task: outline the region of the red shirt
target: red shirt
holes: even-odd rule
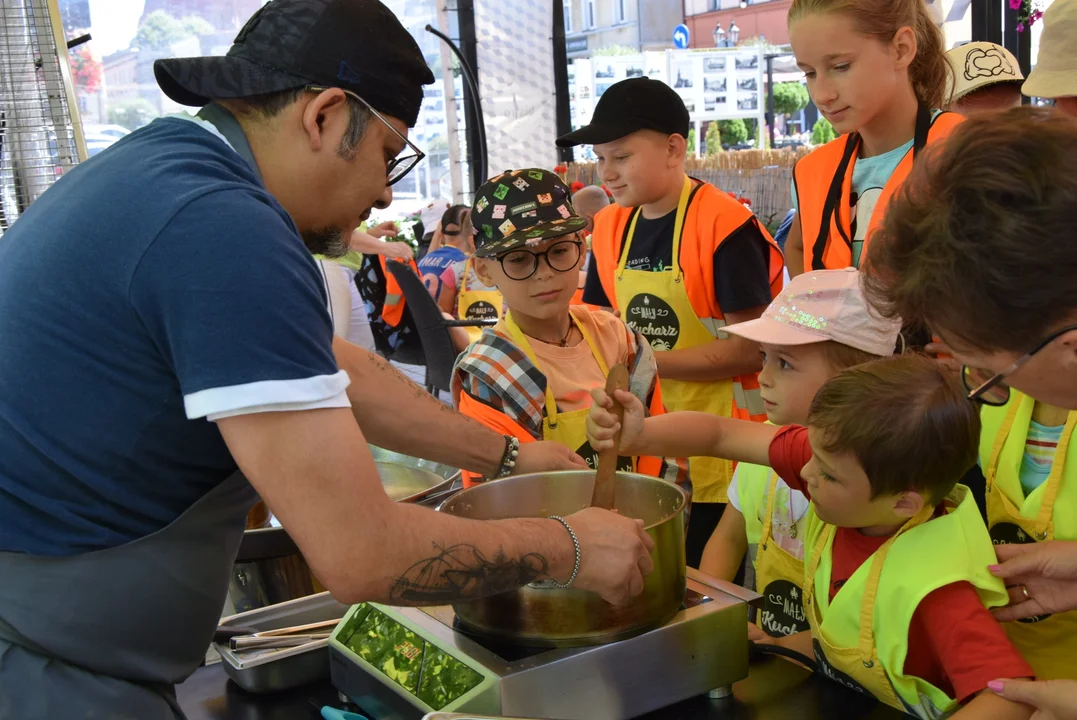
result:
[[[1025,678],[1034,676],[1032,669],[1013,646],[1001,626],[984,606],[972,584],[963,581],[938,588],[923,599],[915,611],[909,628],[908,649],[903,671],[905,675],[921,678],[963,703],[985,689],[990,681],[1002,678]],[[780,430],[770,445],[770,465],[790,487],[800,491],[810,498],[810,492],[800,473],[812,456],[807,429],[800,426],[788,426]],[[830,599],[867,559],[890,538],[863,535],[857,529],[838,527],[833,542]]]

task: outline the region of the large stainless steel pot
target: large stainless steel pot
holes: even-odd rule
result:
[[[655,570],[646,580],[643,593],[624,606],[613,606],[594,593],[573,589],[545,589],[530,586],[476,601],[454,604],[453,609],[466,630],[491,639],[529,646],[564,647],[600,644],[620,640],[664,624],[674,616],[682,604],[686,583],[685,540],[685,512],[689,499],[681,488],[652,477],[628,473],[616,474],[615,507],[626,517],[641,519],[655,543],[653,554]],[[590,505],[595,473],[586,470],[518,476],[490,482],[460,492],[443,505],[441,511],[464,517],[485,520],[526,517],[567,516]]]

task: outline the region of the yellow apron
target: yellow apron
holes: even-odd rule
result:
[[[805,615],[803,601],[804,563],[785,550],[772,536],[772,525],[777,493],[778,474],[771,471],[768,483],[768,497],[762,532],[759,542],[755,566],[757,592],[763,595],[765,604],[759,614],[758,625],[772,637],[788,636],[811,628]],[[794,538],[797,531],[796,524],[791,527]]]
[[[471,274],[472,258],[468,257],[466,261],[457,300],[457,317],[461,320],[497,320],[501,318],[504,304],[502,295],[497,288],[468,289],[468,282]],[[471,343],[478,340],[483,331],[484,327],[465,327]]]
[[[649,337],[655,336],[669,338],[672,342],[655,339],[650,342],[655,351],[664,351],[686,349],[712,342],[716,337],[699,318],[691,303],[684,285],[680,262],[680,244],[693,182],[686,177],[677,209],[674,230],[671,267],[659,272],[625,269],[639,214],[635,214],[628,229],[616,276],[616,300],[625,322],[635,330]],[[730,418],[733,408],[733,380],[713,382],[689,382],[662,378],[661,383],[662,398],[668,411],[700,411]],[[728,460],[706,457],[691,457],[689,466],[693,487],[693,503],[725,503],[734,464]]]
[[[990,411],[1006,413],[1001,426],[995,434],[989,461],[984,468],[987,485],[987,508],[990,533],[994,544],[1022,544],[1055,539],[1055,502],[1064,485],[1063,478],[1069,445],[1077,420],[1077,412],[1070,413],[1058,444],[1048,479],[1025,498],[1019,475],[1034,400],[1015,394],[1015,399],[1007,408]],[[1077,678],[1077,610],[1064,613],[1040,616],[1004,624],[1007,634],[1025,659],[1032,665],[1038,679]],[[1014,431],[1014,426],[1021,411],[1023,432]],[[1077,534],[1067,533],[1058,539],[1077,539]],[[1020,498],[1020,505],[1016,504],[1013,498]]]
[[[820,630],[819,603],[815,603],[816,585],[815,579],[823,554],[830,552],[836,529],[833,525],[827,524],[816,541],[806,573],[804,603],[813,637],[819,670],[832,680],[858,691],[872,695],[878,700],[892,707],[903,709],[903,703],[899,699],[879,657],[874,636],[874,612],[876,595],[885,558],[897,538],[906,531],[927,521],[935,509],[927,504],[918,515],[910,520],[872,555],[870,571],[862,599],[859,624],[860,630],[858,647],[839,647],[828,642]],[[823,588],[829,588],[830,576],[828,571]],[[829,605],[829,596],[820,601]]]
[[[805,611],[810,622],[819,670],[828,677],[851,688],[873,695],[879,701],[925,720],[936,720],[958,709],[957,701],[927,680],[903,674],[908,651],[908,629],[921,600],[935,590],[955,582],[970,582],[987,608],[1004,606],[1008,600],[1004,584],[986,570],[995,557],[986,527],[969,489],[958,484],[946,500],[953,506],[945,515],[932,519],[935,507],[928,505],[882,545],[842,586],[831,603],[829,593],[832,577],[832,549],[836,528],[820,520],[811,507],[805,528],[806,546],[813,549],[805,574]],[[896,548],[895,556],[887,560],[890,550]],[[885,584],[885,592],[880,592],[881,582]]]
[[[563,413],[558,411],[555,399],[548,380],[545,395],[546,413],[543,423],[543,440],[557,442],[573,450],[585,460],[592,469],[597,468],[598,454],[590,445],[586,436],[586,422],[589,412],[589,408]],[[514,321],[511,312],[507,312],[504,319],[506,329],[514,344],[521,349],[541,373],[542,369],[529,340]],[[608,375],[608,367],[599,349],[583,323],[576,323],[601,371],[603,376]],[[617,466],[618,471],[633,472],[635,467],[634,458],[619,456]]]

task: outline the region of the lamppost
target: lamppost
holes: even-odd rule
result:
[[[740,30],[735,21],[731,21],[728,33],[722,27],[720,21],[716,23],[713,33],[714,46],[723,48],[736,46],[739,40]]]

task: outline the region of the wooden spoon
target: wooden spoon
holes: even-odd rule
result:
[[[592,506],[610,510],[614,509],[614,498],[615,478],[619,453],[620,429],[614,436],[612,449],[600,452],[592,501]],[[629,373],[624,364],[618,364],[609,369],[605,390],[613,402],[613,411],[619,423],[623,421],[624,408],[615,398],[615,390],[627,390],[629,383]]]

